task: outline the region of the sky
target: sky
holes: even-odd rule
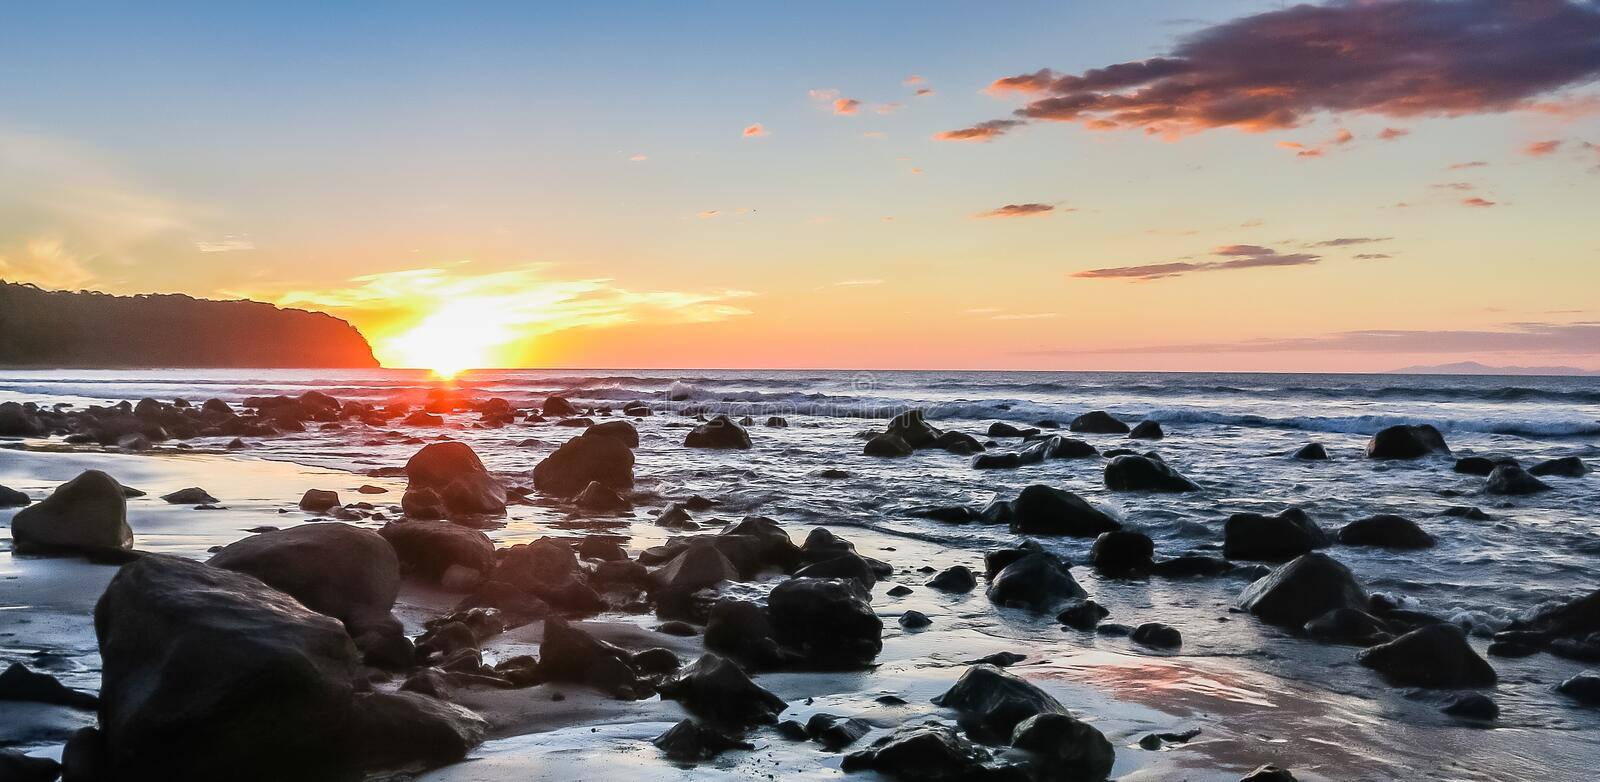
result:
[[[1591,0],[1386,0],[1299,5],[1236,0],[1093,2],[655,3],[90,3],[66,1],[9,6],[0,48],[0,278],[54,288],[255,299],[335,313],[361,328],[386,366],[486,366],[1371,371],[1451,361],[1600,369],[1600,6]]]

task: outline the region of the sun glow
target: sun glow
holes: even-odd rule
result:
[[[493,317],[493,302],[468,299],[450,303],[429,315],[412,328],[384,341],[383,352],[391,358],[385,364],[428,369],[441,378],[452,378],[463,370],[491,366],[493,349],[511,338],[502,324]]]

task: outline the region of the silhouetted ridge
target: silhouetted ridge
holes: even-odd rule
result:
[[[119,296],[89,291],[45,291],[33,285],[0,282],[0,365],[71,367],[378,367],[369,345],[353,325],[325,313],[278,308],[270,304],[246,300],[216,301],[175,294]]]

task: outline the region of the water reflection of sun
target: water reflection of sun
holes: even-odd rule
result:
[[[429,369],[440,378],[451,378],[465,369],[488,367],[493,363],[491,355],[493,349],[507,341],[508,335],[504,327],[486,307],[489,303],[466,300],[450,303],[433,312],[412,328],[387,339],[383,343],[384,363],[395,366]]]

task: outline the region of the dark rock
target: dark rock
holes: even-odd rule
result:
[[[1101,620],[1109,615],[1109,611],[1095,601],[1088,599],[1081,599],[1071,603],[1057,615],[1057,621],[1067,626],[1082,630],[1089,630],[1094,628]]]
[[[708,649],[730,656],[758,669],[778,667],[786,658],[777,643],[771,622],[765,609],[750,601],[725,598],[714,603],[707,620],[704,643]]]
[[[405,667],[411,663],[411,643],[391,611],[400,585],[400,565],[392,546],[377,533],[332,521],[253,535],[228,545],[208,561],[209,565],[248,574],[291,596],[311,610],[340,620],[370,661],[383,667]]]
[[[1231,560],[1281,562],[1329,545],[1331,541],[1321,527],[1299,508],[1290,508],[1275,516],[1266,516],[1254,513],[1237,513],[1229,517],[1224,526],[1224,556]]]
[[[1393,425],[1380,431],[1372,437],[1367,446],[1367,457],[1374,459],[1414,459],[1434,453],[1450,454],[1450,450],[1440,432],[1433,425]]]
[[[592,425],[584,432],[585,436],[608,436],[618,439],[630,448],[637,448],[639,444],[639,435],[637,430],[629,421],[617,420]]]
[[[882,649],[882,622],[872,609],[869,596],[857,580],[843,579],[791,578],[774,588],[768,598],[768,610],[778,643],[799,653],[807,665],[821,669],[855,669],[869,664]]]
[[[962,736],[948,725],[925,724],[903,727],[877,741],[869,749],[847,755],[842,766],[844,771],[872,770],[889,777],[918,782],[998,782],[1018,779],[1008,767],[995,764],[990,753]]]
[[[992,580],[1003,568],[1030,554],[1044,552],[1043,547],[1035,541],[1025,540],[1016,547],[988,552],[984,555],[985,567],[985,577]]]
[[[171,504],[184,504],[189,505],[215,503],[219,501],[203,489],[196,487],[189,487],[161,496],[161,499]]]
[[[133,535],[126,519],[126,505],[122,486],[110,476],[98,470],[86,470],[73,479],[60,485],[45,499],[16,512],[10,523],[15,550],[20,553],[49,553],[129,550],[133,546]]]
[[[810,531],[800,549],[800,559],[805,562],[812,563],[835,558],[842,555],[856,553],[853,544],[839,537],[826,527],[816,527]]]
[[[912,594],[914,590],[904,585],[897,585],[887,590],[886,595],[893,597],[901,597]]]
[[[673,503],[667,504],[656,517],[655,521],[656,525],[676,529],[692,530],[699,529],[699,524],[694,522],[689,512],[679,503]]]
[[[449,512],[459,514],[496,514],[504,512],[506,505],[506,493],[503,485],[490,474],[470,447],[459,441],[432,442],[409,459],[404,468],[409,481],[406,493],[419,489],[432,490],[443,502]]]
[[[974,660],[966,661],[966,665],[991,665],[1001,668],[1005,668],[1023,661],[1027,659],[1026,655],[1012,652],[1001,651]]]
[[[1077,537],[1093,537],[1102,533],[1121,529],[1121,524],[1114,517],[1071,492],[1041,484],[1034,484],[1024,488],[1011,504],[1010,530],[1019,534],[1067,535]]]
[[[325,779],[347,770],[414,763],[437,764],[459,760],[482,735],[484,722],[469,711],[411,694],[358,693],[360,669],[354,647],[340,622],[307,609],[296,600],[250,576],[174,557],[147,555],[119,570],[94,610],[103,667],[100,716],[107,764],[121,779],[217,779],[246,780]]]
[[[98,706],[98,698],[94,695],[65,687],[53,676],[32,671],[21,663],[12,663],[0,676],[0,701],[22,701],[64,706],[77,709],[93,710]]]
[[[1268,764],[1259,766],[1240,780],[1240,782],[1297,782],[1295,777],[1289,770],[1273,765]]]
[[[786,572],[793,569],[802,557],[801,549],[794,544],[788,534],[779,523],[767,517],[747,516],[740,521],[726,527],[718,534],[718,538],[730,542],[738,540],[750,540],[760,568],[778,568]]]
[[[1233,564],[1224,559],[1209,556],[1193,554],[1187,554],[1154,562],[1149,569],[1155,575],[1172,578],[1212,577],[1230,573],[1236,568]]]
[[[1323,445],[1319,443],[1313,442],[1302,447],[1293,454],[1293,458],[1306,461],[1327,460],[1329,457]]]
[[[1074,418],[1069,425],[1070,430],[1075,432],[1099,434],[1126,434],[1131,431],[1127,425],[1104,411],[1093,411]]]
[[[838,578],[853,579],[869,590],[877,583],[877,575],[867,559],[854,553],[847,553],[840,556],[810,564],[795,571],[794,575],[798,577],[831,579]]]
[[[1008,423],[1002,422],[994,422],[989,427],[987,431],[988,436],[993,437],[1026,437],[1032,435],[1038,434],[1040,430],[1036,428],[1020,428]]]
[[[1117,623],[1104,623],[1097,625],[1095,629],[1098,635],[1110,637],[1129,637],[1135,628],[1124,624]]]
[[[1008,742],[1018,725],[1030,718],[1042,714],[1068,714],[1067,710],[1056,699],[1022,678],[991,665],[977,665],[968,668],[950,689],[933,699],[934,704],[957,711],[961,726],[976,739],[989,743]]]
[[[1086,593],[1073,578],[1068,569],[1057,557],[1043,552],[1036,552],[1025,555],[1001,569],[992,579],[986,593],[989,599],[996,604],[1019,607],[1038,612],[1054,611],[1068,601],[1086,597]]]
[[[1164,432],[1159,422],[1147,420],[1136,425],[1129,434],[1130,439],[1141,439],[1158,440],[1164,438]]]
[[[1390,640],[1392,635],[1383,621],[1365,612],[1352,607],[1341,607],[1329,611],[1305,623],[1303,630],[1309,638],[1324,642],[1370,646]]]
[[[1503,456],[1488,457],[1478,456],[1469,456],[1457,460],[1453,467],[1453,472],[1482,476],[1488,476],[1496,467],[1504,465],[1518,465],[1517,460],[1511,457]]]
[[[1316,617],[1338,608],[1366,609],[1369,597],[1347,567],[1323,553],[1309,553],[1277,568],[1245,589],[1238,601],[1239,608],[1266,622],[1299,628]]]
[[[592,436],[586,434],[571,439],[536,465],[533,471],[534,484],[539,491],[559,496],[572,496],[583,490],[592,480],[619,491],[631,488],[633,484],[633,469],[635,458],[633,451],[619,439],[602,435]]]
[[[497,568],[487,577],[487,581],[507,583],[529,592],[553,606],[570,611],[594,611],[603,606],[603,601],[583,580],[583,571],[573,550],[564,544],[545,538],[529,544],[519,544],[501,551]]]
[[[962,432],[946,431],[941,433],[935,442],[933,446],[951,453],[962,455],[969,455],[979,453],[984,450],[984,445],[974,437]]]
[[[631,656],[627,651],[595,638],[590,634],[558,617],[550,617],[545,620],[543,637],[539,650],[539,671],[549,681],[559,681],[580,684],[595,688],[615,698],[630,700],[649,696],[649,688],[633,665]]]
[[[663,681],[658,688],[662,698],[676,700],[692,713],[712,723],[736,727],[774,723],[787,705],[782,699],[753,682],[734,662],[712,653],[706,653],[697,660]]]
[[[1057,459],[1068,459],[1085,458],[1099,456],[1100,452],[1092,445],[1080,439],[1065,437],[1060,437],[1055,446],[1052,458]]]
[[[486,575],[493,571],[496,565],[495,549],[492,541],[480,531],[441,521],[414,520],[388,523],[377,532],[390,544],[405,571],[436,583],[451,566],[462,566]]]
[[[1573,456],[1542,461],[1528,470],[1531,475],[1541,476],[1580,477],[1590,471],[1587,466],[1579,457]]]
[[[1498,705],[1489,697],[1479,693],[1467,693],[1457,697],[1441,709],[1442,713],[1467,719],[1490,721],[1497,719],[1500,711]]]
[[[479,583],[476,589],[456,606],[457,611],[479,608],[492,608],[500,612],[508,626],[518,626],[545,617],[551,613],[550,605],[518,586],[504,582],[485,579]]]
[[[1454,688],[1491,686],[1498,680],[1492,667],[1472,649],[1464,632],[1454,625],[1441,623],[1421,627],[1384,644],[1365,649],[1356,658],[1360,664],[1378,671],[1391,682],[1403,686]]]
[[[409,487],[403,495],[401,503],[402,511],[409,520],[438,520],[450,515],[442,497],[433,489],[425,487]]]
[[[1012,748],[1030,753],[1031,765],[1035,778],[1055,780],[1102,780],[1108,776],[1114,763],[1115,755],[1112,745],[1101,732],[1092,726],[1064,712],[1044,712],[1028,718],[1017,725],[1010,737]]]
[[[1552,487],[1515,465],[1502,465],[1497,467],[1490,473],[1484,490],[1489,494],[1504,495],[1526,495],[1550,490]]]
[[[691,719],[683,719],[666,732],[652,739],[652,743],[661,749],[668,758],[676,762],[691,763],[711,759],[726,751],[736,749],[753,750],[755,745],[721,731],[698,723]]]
[[[947,523],[959,524],[968,522],[977,518],[977,513],[971,508],[964,506],[936,506],[934,507],[920,508],[908,512],[909,515]]]
[[[898,437],[915,449],[935,447],[941,433],[939,429],[926,422],[923,411],[919,409],[913,409],[898,414],[889,422],[886,433]]]
[[[652,583],[659,589],[683,592],[690,592],[728,580],[737,580],[740,574],[732,562],[713,545],[703,543],[690,546],[651,574]]]
[[[917,629],[928,626],[932,624],[932,620],[924,614],[918,611],[912,610],[908,610],[902,614],[898,621],[901,626],[910,629]]]
[[[1181,646],[1182,640],[1180,632],[1176,628],[1160,623],[1150,622],[1138,625],[1129,636],[1132,641],[1148,646],[1166,649],[1173,649]]]
[[[725,415],[718,415],[707,422],[692,429],[685,439],[683,446],[693,448],[720,449],[748,449],[753,446],[748,432]]]
[[[573,500],[576,505],[587,510],[601,512],[614,512],[626,510],[632,507],[630,502],[615,491],[598,481],[592,481]]]
[[[1090,552],[1090,563],[1101,573],[1109,575],[1135,574],[1148,572],[1153,566],[1154,543],[1147,534],[1135,531],[1120,530],[1101,533],[1095,540]]]
[[[418,427],[430,427],[443,426],[444,420],[442,416],[424,411],[420,410],[407,415],[402,421],[403,425]]]
[[[578,415],[580,411],[564,397],[552,395],[546,399],[541,407],[543,415],[547,417],[562,418]]]
[[[1491,520],[1494,518],[1478,508],[1469,506],[1450,506],[1443,511],[1440,515],[1464,518],[1469,520],[1484,521]]]
[[[914,453],[914,449],[902,439],[894,435],[888,434],[878,434],[869,439],[865,444],[863,454],[867,456],[884,457],[898,457],[909,456]]]
[[[1600,706],[1600,673],[1593,671],[1585,671],[1566,680],[1556,687],[1557,691],[1574,699],[1583,704],[1591,706]]]
[[[925,584],[931,588],[947,592],[964,593],[972,591],[976,585],[976,578],[971,569],[965,566],[958,565],[945,569]]]
[[[1200,487],[1159,459],[1136,455],[1122,455],[1114,458],[1105,466],[1104,485],[1112,491],[1143,491],[1173,493],[1198,491]]]
[[[341,506],[337,493],[330,490],[310,489],[305,492],[298,504],[300,509],[313,513],[322,513]]]
[[[16,402],[5,402],[0,404],[0,436],[11,437],[35,437],[44,435],[46,431],[44,426],[36,416],[21,404]]]
[[[1432,547],[1435,541],[1432,536],[1425,532],[1413,522],[1403,517],[1389,514],[1381,514],[1352,522],[1339,530],[1337,537],[1339,542],[1346,545],[1369,546],[1403,549],[1416,549]]]
[[[21,507],[29,505],[32,501],[26,493],[1,485],[0,486],[0,508]]]
[[[864,720],[853,718],[846,718],[824,713],[818,713],[811,716],[805,727],[810,738],[822,745],[824,749],[830,752],[836,752],[852,744],[870,731],[873,726]]]
[[[680,637],[693,637],[699,633],[692,624],[677,620],[671,620],[663,623],[656,628],[657,632]]]
[[[54,782],[62,772],[61,764],[52,759],[25,755],[20,752],[9,749],[0,749],[0,780],[7,782]]]

